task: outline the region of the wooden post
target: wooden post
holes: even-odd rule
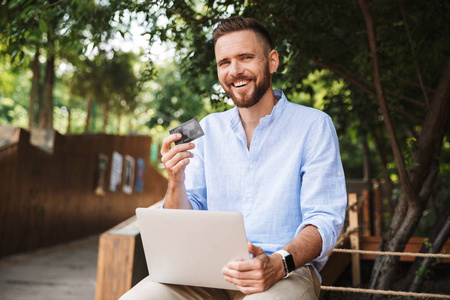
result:
[[[143,252],[141,239],[139,233],[139,229],[137,225],[136,217],[133,217],[112,229],[100,235],[97,267],[96,300],[111,300],[119,298],[133,286],[147,275],[148,273]]]
[[[350,239],[350,245],[352,250],[359,250],[359,243],[358,216],[357,195],[353,193],[348,195],[348,204],[350,208],[348,213],[349,217]],[[360,259],[359,254],[352,254],[352,277],[353,287],[359,287],[361,282],[360,273]]]
[[[95,300],[117,300],[126,292],[148,275],[140,232],[137,222],[136,215],[104,233],[100,236],[97,267],[97,279]],[[161,206],[161,200],[149,207],[157,209]]]
[[[362,224],[363,230],[362,232],[363,236],[371,236],[371,222],[369,197],[369,193],[368,189],[363,189],[362,192],[361,197],[363,212],[363,219]]]
[[[379,181],[377,180],[374,185],[375,199],[375,236],[381,236],[382,230],[382,208],[381,191],[381,187]]]

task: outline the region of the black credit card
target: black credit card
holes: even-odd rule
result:
[[[183,135],[181,139],[174,142],[176,145],[190,142],[204,135],[204,133],[197,119],[198,118],[194,118],[168,131],[171,134],[179,133]]]

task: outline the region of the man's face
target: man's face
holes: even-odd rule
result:
[[[273,72],[268,59],[265,54],[265,50],[264,45],[253,31],[247,30],[243,31],[233,32],[220,37],[217,41],[215,47],[215,53],[217,64],[217,69],[219,81],[226,93],[230,96],[237,107],[246,108],[250,107],[258,103],[259,101],[266,93],[271,86],[271,82],[270,77]]]

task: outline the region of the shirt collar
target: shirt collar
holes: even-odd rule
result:
[[[275,120],[281,115],[284,110],[286,106],[287,101],[288,101],[284,94],[285,93],[281,90],[273,90],[275,96],[278,100],[272,111],[269,115],[267,115],[260,119],[260,124],[270,122],[271,120]],[[238,108],[234,107],[232,110],[230,121],[230,124],[233,129],[241,124],[241,121]]]
[[[271,114],[265,116],[260,120],[260,124],[268,122],[275,120],[280,117],[286,106],[287,100],[282,90],[273,90],[274,94],[278,101],[273,108]]]

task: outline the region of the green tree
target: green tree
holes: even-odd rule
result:
[[[75,58],[82,54],[90,42],[96,45],[110,37],[111,31],[110,24],[115,12],[108,6],[99,4],[95,1],[72,1],[38,0],[31,1],[21,0],[0,2],[0,34],[2,42],[7,47],[4,52],[10,54],[13,62],[21,63],[26,53],[32,52],[34,57],[32,66],[33,74],[32,85],[30,93],[29,118],[30,127],[35,126],[34,113],[34,104],[40,99],[39,122],[40,127],[53,128],[53,92],[55,80],[55,69],[58,58]],[[39,93],[38,85],[41,79],[40,74],[39,59],[41,51],[45,52],[46,64],[42,94]]]
[[[27,97],[30,87],[30,73],[19,67],[12,67],[9,61],[3,60],[0,59],[0,125],[10,125],[26,127],[27,125],[27,106],[28,104]]]
[[[209,101],[209,98],[204,98],[201,94],[195,93],[189,84],[189,80],[184,73],[179,71],[179,66],[175,63],[167,63],[156,68],[157,75],[151,84],[152,95],[148,95],[149,101],[145,104],[152,108],[152,117],[147,123],[149,127],[153,127],[158,124],[164,127],[169,126],[172,121],[176,120],[180,122],[184,122],[194,117],[205,115],[205,102]],[[213,79],[203,76],[205,86],[208,84],[214,85]]]
[[[120,116],[123,114],[130,114],[136,107],[136,100],[140,91],[139,76],[134,70],[134,66],[138,61],[138,57],[134,53],[112,52],[102,52],[92,59],[87,59],[77,65],[79,66],[67,81],[71,86],[72,92],[76,95],[87,98],[88,100],[87,116],[85,128],[85,132],[89,131],[90,118],[92,111],[93,102],[95,101],[104,107],[104,119],[103,132],[105,132],[108,115],[109,110]]]

